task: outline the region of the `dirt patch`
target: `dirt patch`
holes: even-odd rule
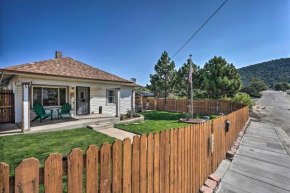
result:
[[[198,119],[200,118],[194,119],[190,119],[180,118],[179,121],[184,123],[197,124],[205,122],[205,120],[203,119]]]

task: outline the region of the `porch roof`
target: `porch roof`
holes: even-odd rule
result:
[[[29,63],[8,67],[1,70],[3,71],[19,73],[32,74],[44,75],[53,76],[63,77],[76,78],[93,80],[106,81],[118,82],[126,86],[140,87],[141,86],[133,82],[117,76],[86,64],[73,59],[69,57],[63,57],[59,58]]]

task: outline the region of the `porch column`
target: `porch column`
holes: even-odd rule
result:
[[[135,90],[132,90],[131,101],[131,107],[132,109],[131,108],[132,112],[135,112]]]
[[[119,117],[120,115],[120,88],[118,88],[115,90],[116,94],[116,117]]]
[[[29,93],[29,84],[27,83],[23,83],[22,86],[23,103],[22,106],[22,131],[25,132],[30,130],[30,111],[29,96],[28,91]]]

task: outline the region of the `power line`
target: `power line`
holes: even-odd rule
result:
[[[228,0],[225,0],[217,10],[209,17],[197,31],[187,40],[179,50],[175,53],[171,59],[173,59],[189,42],[200,30],[204,27],[217,12],[223,7]]]

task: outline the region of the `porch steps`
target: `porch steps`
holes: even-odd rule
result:
[[[104,122],[100,123],[92,125],[88,125],[87,127],[92,129],[96,131],[98,130],[102,130],[110,128],[113,128],[114,127],[114,123],[110,122]]]

